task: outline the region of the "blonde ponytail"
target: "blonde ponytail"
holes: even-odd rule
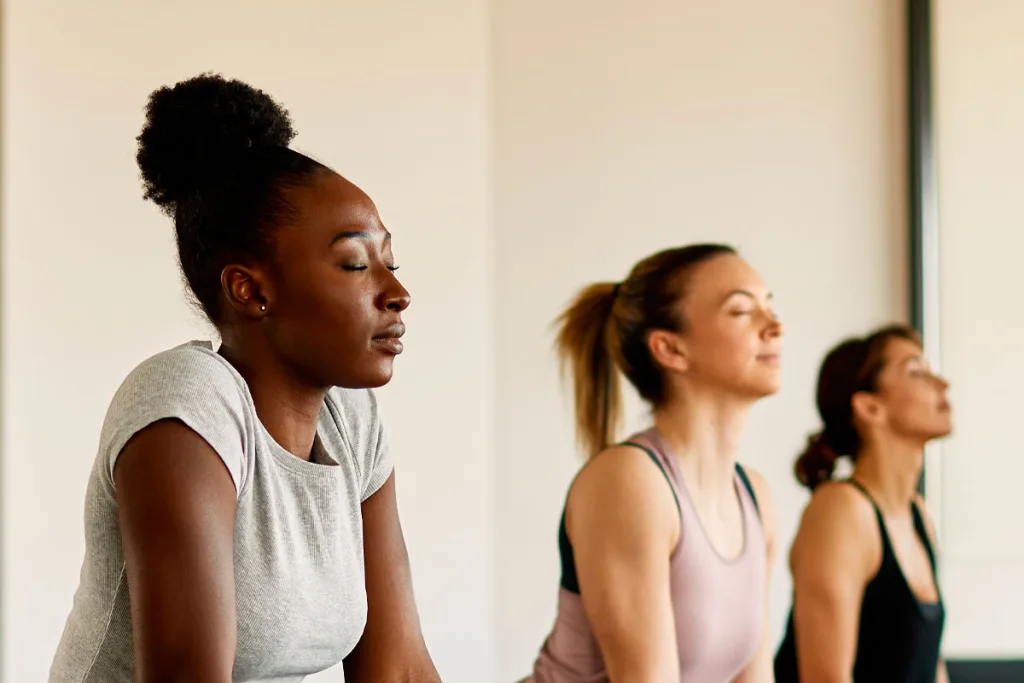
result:
[[[608,446],[615,439],[621,420],[621,384],[615,360],[618,344],[613,315],[618,285],[612,283],[597,283],[584,288],[558,319],[557,347],[564,375],[570,375],[573,387],[577,441],[589,459]]]

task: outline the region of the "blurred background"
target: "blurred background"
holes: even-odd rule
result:
[[[125,375],[149,354],[212,332],[184,300],[169,221],[143,199],[133,155],[148,93],[206,70],[245,80],[273,95],[290,110],[300,133],[295,146],[322,160],[368,191],[393,235],[404,282],[413,295],[406,349],[392,384],[380,392],[398,458],[399,499],[426,639],[446,683],[510,682],[526,674],[553,620],[559,572],[556,533],[565,491],[580,462],[574,448],[569,397],[559,382],[550,323],[578,288],[593,280],[620,280],[637,259],[663,247],[707,240],[732,243],[764,275],[786,326],[783,391],[754,409],[740,458],[763,473],[775,491],[784,549],[772,580],[772,633],[780,639],[791,587],[785,556],[807,497],[792,475],[792,460],[817,421],[812,394],[821,357],[838,339],[911,314],[907,6],[894,0],[471,0],[255,1],[3,0],[0,42],[0,433],[0,658],[3,683],[44,681],[76,588],[82,555],[84,490],[108,402]],[[927,497],[940,526],[941,582],[949,612],[944,648],[950,659],[1024,659],[1024,526],[1019,502],[1024,459],[1018,436],[1024,368],[1018,278],[1024,238],[1024,4],[1018,0],[932,0],[931,21],[937,225],[929,352],[951,380],[957,433],[927,459]],[[339,683],[340,668],[310,680]],[[633,401],[631,428],[646,418]]]

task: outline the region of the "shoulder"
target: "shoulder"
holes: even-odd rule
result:
[[[374,441],[379,435],[382,429],[379,405],[375,392],[370,389],[351,389],[336,387],[329,390],[325,399],[326,415],[322,416],[322,420],[329,415],[329,419],[353,448],[358,449],[368,445],[366,441]]]
[[[255,422],[255,410],[243,379],[208,343],[191,342],[154,355],[136,366],[121,384],[108,408],[101,437],[100,456],[105,458],[107,474],[112,478],[113,468],[123,448],[134,435],[154,423],[169,419],[178,420],[205,439],[228,465],[239,490],[246,470],[244,461]]]
[[[327,393],[327,404],[346,417],[356,419],[367,420],[376,418],[379,411],[376,393],[371,389],[353,389],[338,387],[333,387]]]
[[[567,508],[567,527],[597,526],[605,532],[615,529],[630,530],[645,529],[657,533],[664,527],[674,529],[674,534],[678,534],[679,514],[673,491],[663,472],[647,452],[637,447],[621,445],[606,449],[594,457],[581,469],[570,490]]]
[[[803,514],[791,558],[794,563],[809,566],[817,566],[824,563],[830,566],[845,565],[847,569],[862,569],[867,573],[880,562],[882,546],[874,507],[869,499],[852,485],[840,482],[827,482],[817,487]]]
[[[660,467],[645,450],[630,445],[618,445],[606,449],[595,456],[582,468],[573,484],[570,495],[580,496],[591,492],[621,496],[628,496],[655,486],[667,489],[668,485]]]
[[[853,485],[840,482],[826,482],[815,490],[804,512],[802,522],[814,528],[839,528],[851,530],[870,530],[877,526],[877,520],[874,508],[870,500]]]
[[[154,394],[158,397],[172,397],[193,393],[198,399],[210,395],[224,394],[242,399],[248,394],[244,381],[227,361],[213,350],[209,343],[191,342],[154,355],[137,365],[128,375],[120,387],[115,398],[125,398],[136,400]]]
[[[348,459],[355,468],[360,481],[361,496],[364,501],[381,487],[390,475],[394,465],[393,458],[381,417],[377,397],[372,389],[351,389],[336,387],[330,389],[325,399],[324,410],[321,416],[321,433],[332,457],[339,461]]]

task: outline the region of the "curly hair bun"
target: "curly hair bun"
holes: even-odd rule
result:
[[[168,87],[160,88],[151,94],[146,109],[146,120],[138,141],[137,161],[144,185],[144,196],[166,211],[172,211],[182,198],[223,178],[248,148],[264,146],[287,147],[295,135],[288,112],[264,92],[238,80],[229,80],[215,74],[204,74]]]

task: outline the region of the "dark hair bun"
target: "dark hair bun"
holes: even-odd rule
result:
[[[137,161],[144,185],[144,196],[165,210],[172,211],[178,201],[192,192],[207,186],[223,176],[248,148],[262,146],[286,147],[295,135],[288,112],[264,92],[238,80],[228,80],[216,74],[204,74],[168,87],[161,88],[151,94],[146,109],[146,121],[138,140]]]
[[[807,445],[795,463],[794,472],[800,483],[813,491],[821,484],[831,479],[835,470],[839,455],[833,447],[824,432],[812,435],[808,440]]]

